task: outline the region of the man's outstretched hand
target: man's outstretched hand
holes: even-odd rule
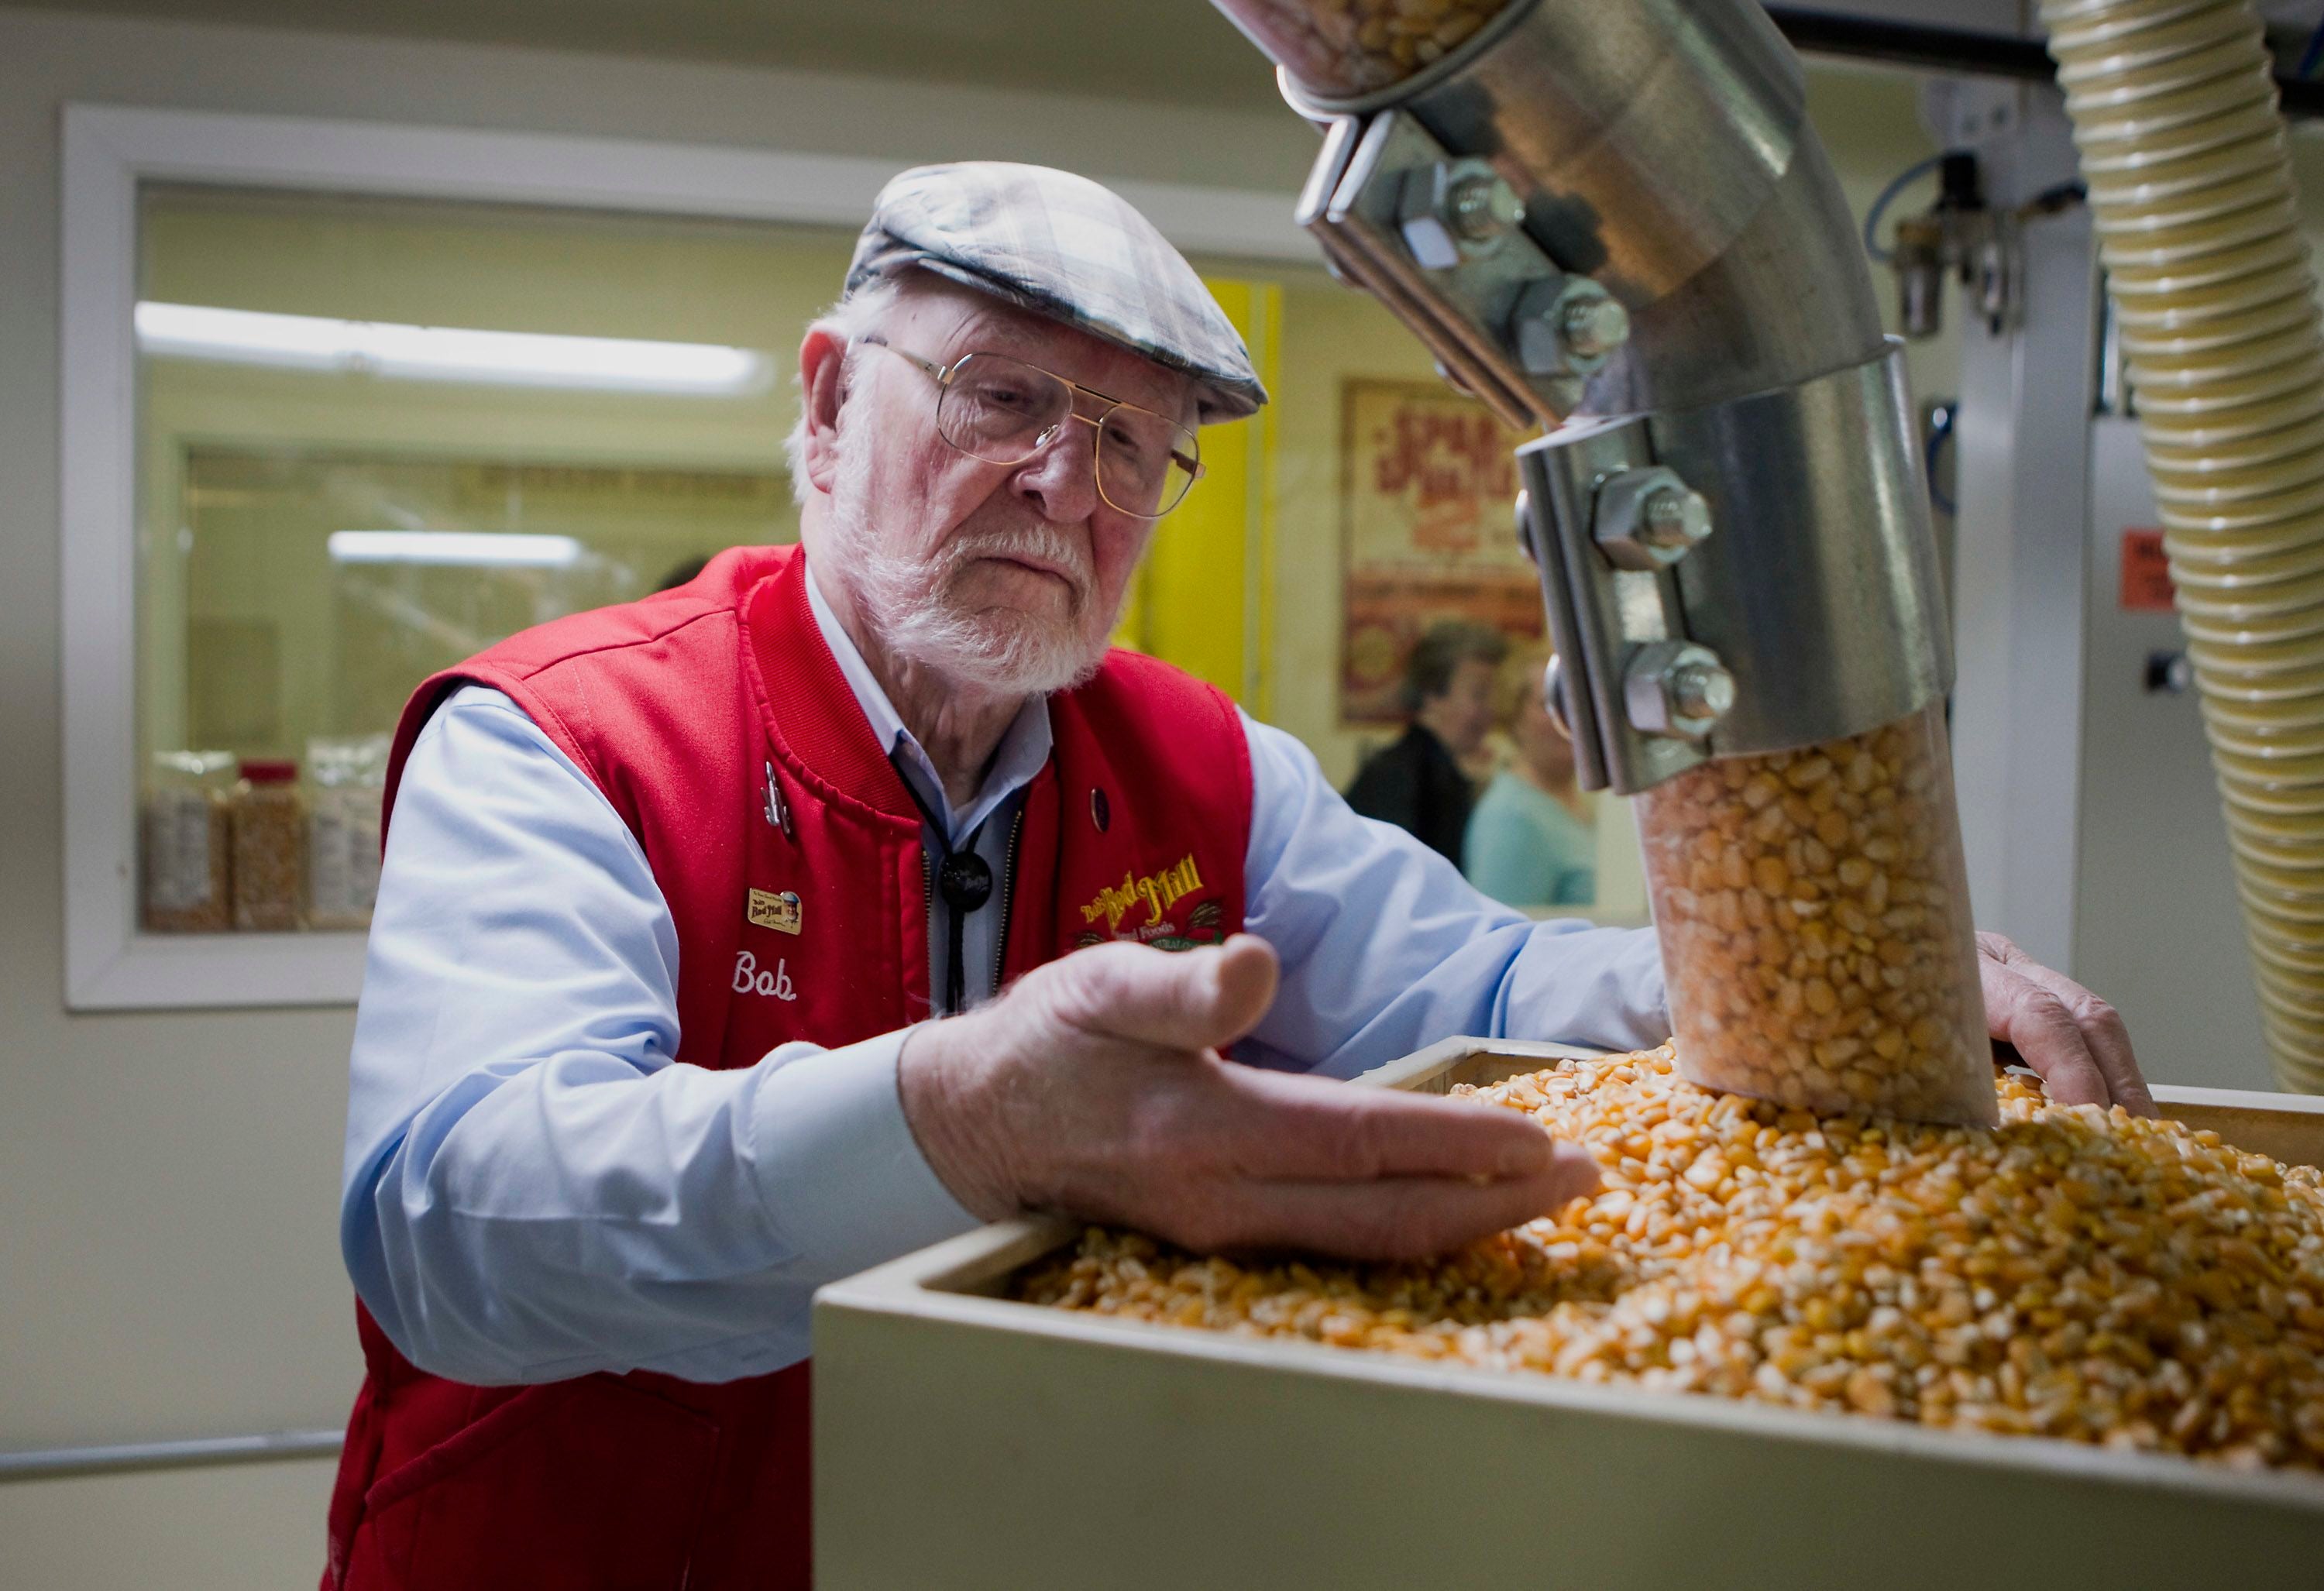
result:
[[[1175,953],[1125,943],[1092,948],[1038,969],[979,1010],[915,1030],[899,1054],[899,1083],[907,1120],[936,1173],[971,1212],[990,1219],[1034,1209],[1128,1225],[1201,1252],[1293,1246],[1366,1260],[1423,1257],[1536,1217],[1597,1189],[1597,1166],[1585,1151],[1553,1139],[1526,1116],[1496,1107],[1243,1067],[1221,1059],[1220,1050],[1251,1030],[1273,1000],[1278,968],[1270,946],[1240,934],[1216,949]]]
[[[1991,1038],[2015,1045],[2027,1065],[2038,1073],[2051,1099],[2068,1104],[2120,1105],[2135,1115],[2152,1117],[2157,1114],[2120,1016],[2109,1004],[2070,979],[2043,966],[2002,934],[1981,932],[1977,934],[1983,991]]]

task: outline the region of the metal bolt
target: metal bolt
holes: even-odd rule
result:
[[[1519,296],[1508,323],[1508,341],[1527,375],[1552,378],[1588,378],[1601,369],[1628,339],[1631,329],[1628,311],[1599,283],[1589,277],[1553,275],[1532,280]]]
[[[1609,562],[1622,569],[1657,571],[1676,564],[1712,532],[1712,520],[1708,501],[1667,466],[1649,465],[1621,471],[1602,483],[1598,491],[1592,519],[1592,537]]]
[[[1485,242],[1520,225],[1524,216],[1524,203],[1509,183],[1497,175],[1478,173],[1462,177],[1449,186],[1444,207],[1445,218],[1458,235],[1470,242]]]
[[[1622,304],[1609,295],[1585,294],[1573,297],[1565,306],[1558,330],[1572,356],[1585,361],[1602,361],[1626,344],[1630,335],[1630,317]]]
[[[1707,538],[1711,530],[1709,503],[1702,494],[1679,485],[1665,485],[1648,492],[1640,508],[1636,537],[1643,545],[1662,553],[1683,553]]]
[[[1737,687],[1732,675],[1717,662],[1692,661],[1680,665],[1671,676],[1665,688],[1675,719],[1718,721],[1733,709]]]
[[[1638,646],[1624,675],[1624,697],[1632,728],[1643,735],[1700,740],[1734,708],[1737,694],[1736,681],[1713,651],[1695,643],[1665,639]]]
[[[1406,173],[1397,197],[1397,223],[1406,246],[1416,263],[1427,270],[1453,270],[1466,260],[1494,253],[1523,217],[1523,203],[1513,189],[1481,158],[1470,157],[1418,167]]]

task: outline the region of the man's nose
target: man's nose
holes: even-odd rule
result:
[[[1038,506],[1045,518],[1054,522],[1077,523],[1090,519],[1100,501],[1095,477],[1097,429],[1073,418],[1063,422],[1062,430],[1043,450],[1019,467],[1010,481],[1013,490]]]

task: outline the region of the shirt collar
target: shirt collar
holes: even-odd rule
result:
[[[1049,759],[1054,743],[1046,697],[1036,695],[1024,704],[1000,742],[980,788],[964,806],[951,806],[931,759],[902,721],[822,593],[811,562],[806,582],[809,604],[822,637],[881,745],[930,812],[945,818],[945,844],[954,847],[973,832],[1001,805],[1031,782]]]

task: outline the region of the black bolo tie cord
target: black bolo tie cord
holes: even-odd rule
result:
[[[941,851],[933,871],[937,893],[951,909],[946,951],[947,982],[945,1015],[958,1014],[964,1007],[965,920],[967,915],[983,907],[993,896],[995,879],[991,867],[973,849],[986,824],[981,823],[967,838],[964,848],[955,851],[944,838],[945,825],[940,823],[910,780],[901,780],[925,819],[927,830]]]

